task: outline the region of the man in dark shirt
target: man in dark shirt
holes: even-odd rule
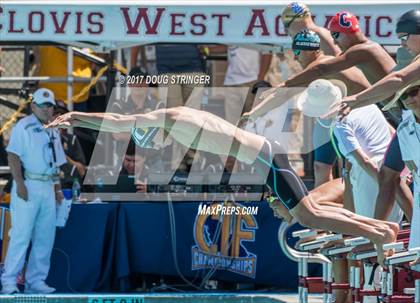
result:
[[[115,186],[121,192],[143,192],[143,193],[147,191],[146,180],[148,168],[146,164],[146,155],[142,152],[148,152],[144,150],[137,150],[136,152],[136,147],[133,141],[130,141],[123,161],[122,168],[119,175],[117,182]],[[129,182],[126,182],[128,178]]]
[[[73,179],[78,179],[78,181],[81,185],[86,172],[86,161],[84,153],[81,145],[76,135],[70,134],[64,129],[60,129],[61,140],[66,157],[67,161],[61,168],[63,174],[61,178],[61,183],[63,188],[71,188],[73,183]],[[64,106],[57,106],[55,110],[55,114],[56,116],[64,114],[68,112],[67,108]]]

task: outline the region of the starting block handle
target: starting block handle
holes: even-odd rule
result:
[[[355,237],[357,238],[352,238],[344,240],[344,244],[347,246],[356,246],[370,243],[371,242],[367,239],[363,237]]]
[[[384,250],[395,249],[397,251],[405,250],[404,249],[404,243],[402,242],[394,242],[396,243],[392,243],[384,244],[383,247]]]
[[[305,230],[301,230],[293,232],[292,235],[294,237],[299,237],[301,239],[309,237],[312,237],[317,235],[317,231],[316,230],[308,229],[303,229]]]

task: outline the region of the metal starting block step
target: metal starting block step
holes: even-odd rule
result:
[[[396,251],[400,251],[404,250],[405,246],[404,248],[404,242],[394,242],[396,243],[392,243],[384,244],[383,247],[384,250],[395,249]]]
[[[355,247],[351,246],[343,246],[341,247],[333,247],[325,248],[320,251],[321,254],[329,256],[333,256],[336,255],[349,253]]]
[[[309,237],[312,237],[317,235],[317,231],[316,230],[308,229],[303,229],[305,230],[296,231],[292,233],[292,236],[295,237],[299,237],[301,239]]]
[[[377,251],[375,250],[368,250],[370,251],[366,251],[354,253],[350,256],[349,257],[350,260],[360,261],[365,259],[374,258],[372,257],[377,257]]]
[[[379,256],[375,248],[374,250],[370,250],[353,253],[350,257],[350,260],[360,261],[364,259],[366,259],[373,258]],[[403,250],[404,250],[404,243],[403,242],[399,242],[395,243],[384,244],[382,248],[386,250],[391,249],[395,249],[395,251],[399,252]],[[389,257],[392,258],[392,257],[393,256]]]
[[[345,245],[348,246],[357,246],[367,244],[371,241],[363,237],[357,237],[355,238],[345,239],[344,242]]]
[[[339,240],[343,238],[341,234],[330,234],[332,235],[321,236],[316,238],[315,240],[303,243],[301,243],[297,245],[297,249],[304,251],[314,250],[315,249],[319,249],[325,243],[331,241]]]
[[[403,291],[404,294],[407,295],[414,295],[415,293],[415,288],[404,288]]]
[[[417,247],[409,249],[410,252],[417,253],[420,258],[420,247]]]
[[[377,251],[375,250],[368,250],[366,251],[356,252],[351,255],[349,259],[353,260],[357,260],[359,261],[365,259],[376,257],[377,257]],[[394,249],[396,252],[400,252],[405,249],[404,248],[404,243],[402,242],[398,242],[394,243],[384,244],[383,247],[384,250]]]
[[[344,245],[346,246],[336,247],[326,248],[321,251],[321,253],[327,255],[331,256],[335,255],[348,253],[352,251],[356,246],[370,243],[371,242],[367,239],[363,237],[356,237],[354,238],[345,239],[344,241]]]
[[[404,231],[404,229],[409,229],[411,227],[411,223],[405,221],[401,223],[401,227]]]
[[[408,251],[398,253],[386,258],[384,262],[385,264],[386,265],[392,265],[409,262],[416,260],[420,252],[420,249],[416,248]]]

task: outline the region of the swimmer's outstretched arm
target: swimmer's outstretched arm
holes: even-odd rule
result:
[[[346,69],[350,68],[355,65],[366,60],[366,50],[360,47],[356,50],[348,51],[344,52],[337,56],[333,58],[326,60],[321,63],[315,65],[311,65],[304,69],[304,70],[288,79],[285,83],[285,86],[290,87],[303,86],[307,86],[314,80],[325,77],[328,75],[335,74]]]
[[[277,86],[279,87],[272,88],[266,91],[261,95],[262,101],[250,111],[242,116],[244,118],[252,120],[264,115],[265,114],[270,111],[281,106],[288,101],[293,97],[303,91],[303,88],[286,88],[282,86]]]
[[[183,145],[187,147],[220,155],[231,155],[239,160],[249,164],[254,162],[265,140],[263,137],[242,130],[217,116],[210,113],[187,107],[175,107],[177,108],[160,109],[146,114],[128,115],[122,115],[110,113],[89,113],[71,112],[58,117],[46,127],[54,127],[67,128],[72,126],[79,127],[84,127],[112,132],[127,132],[134,128],[163,128],[168,131],[170,136]],[[196,142],[195,138],[201,133],[200,140]],[[238,148],[230,148],[232,144]]]
[[[394,96],[394,94],[405,86],[417,80],[418,80],[420,71],[420,60],[418,59],[399,71],[394,72],[385,77],[379,81],[369,88],[357,94],[343,98],[343,103],[347,103],[352,108],[357,108],[380,102]]]
[[[123,115],[112,113],[96,113],[74,112],[70,112],[56,118],[53,122],[46,126],[49,127],[71,127],[69,126],[77,127],[88,128],[96,130],[100,130],[110,132],[126,132],[131,130],[131,128],[135,126],[136,119],[135,115]]]

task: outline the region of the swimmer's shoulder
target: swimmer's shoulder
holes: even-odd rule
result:
[[[354,53],[362,53],[366,54],[375,52],[380,45],[370,40],[368,40],[368,41],[351,46],[346,52],[347,54]]]

